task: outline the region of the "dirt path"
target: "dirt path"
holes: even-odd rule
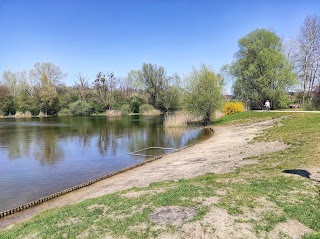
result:
[[[184,178],[191,178],[208,173],[224,173],[229,172],[242,165],[256,163],[256,160],[244,160],[245,158],[284,149],[288,146],[280,142],[257,142],[253,144],[248,144],[248,142],[265,129],[273,126],[277,122],[270,120],[262,122],[248,125],[224,126],[214,128],[215,133],[213,137],[201,143],[185,149],[165,156],[160,159],[142,166],[115,176],[96,183],[92,185],[62,196],[40,205],[22,212],[0,220],[0,229],[9,228],[16,224],[27,220],[39,212],[58,207],[77,203],[89,198],[97,197],[133,187],[140,187],[147,186],[151,183],[167,180],[172,180]]]

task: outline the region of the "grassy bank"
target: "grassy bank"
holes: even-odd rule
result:
[[[88,200],[78,204],[48,211],[35,216],[32,220],[0,233],[0,238],[105,238],[105,235],[111,235],[115,238],[155,238],[160,235],[177,233],[182,230],[182,226],[162,225],[154,224],[148,216],[157,208],[167,206],[181,206],[195,209],[196,214],[190,222],[184,224],[198,223],[208,231],[214,232],[216,229],[207,220],[213,207],[225,213],[228,219],[232,220],[240,227],[249,224],[257,238],[268,238],[268,234],[278,225],[294,219],[314,231],[303,237],[309,239],[320,238],[320,198],[319,191],[320,183],[305,177],[285,173],[282,171],[298,169],[309,171],[318,168],[316,173],[320,174],[319,164],[320,140],[320,114],[298,113],[300,114],[284,113],[246,112],[222,118],[214,122],[214,125],[243,123],[248,124],[254,121],[260,121],[270,118],[282,118],[281,122],[275,127],[271,128],[253,140],[260,141],[272,141],[279,140],[291,145],[287,150],[257,157],[259,164],[242,167],[233,172],[219,175],[213,174],[208,174],[188,180],[158,182],[144,188],[134,188],[105,196]]]

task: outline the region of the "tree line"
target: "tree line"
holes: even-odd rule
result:
[[[250,109],[261,109],[266,100],[270,100],[273,108],[286,108],[291,103],[297,103],[310,109],[320,109],[320,21],[318,16],[307,16],[301,28],[298,36],[290,41],[285,42],[271,30],[265,29],[257,29],[238,40],[239,49],[235,55],[234,60],[231,64],[223,66],[219,74],[215,73],[209,66],[203,65],[195,69],[182,80],[177,74],[167,75],[164,67],[149,63],[144,63],[140,69],[130,71],[127,77],[118,77],[114,72],[98,72],[94,79],[79,73],[76,80],[72,86],[66,86],[62,81],[67,77],[56,64],[44,62],[35,64],[29,71],[13,72],[9,70],[3,72],[2,79],[0,83],[0,115],[13,115],[17,112],[29,112],[33,115],[37,115],[41,112],[46,115],[68,114],[75,115],[90,115],[94,113],[101,113],[111,109],[127,112],[138,113],[142,105],[165,112],[170,112],[182,109],[202,117],[204,121],[209,121],[213,112],[220,107],[223,101],[222,95],[225,77],[233,79],[233,93],[235,98],[240,100]],[[288,94],[290,91],[295,91],[295,98]]]
[[[113,72],[99,72],[90,83],[90,78],[79,73],[76,80],[72,86],[66,86],[63,82],[66,76],[56,64],[44,62],[46,63],[35,63],[33,68],[28,72],[24,71],[20,72],[12,72],[9,70],[3,72],[2,80],[0,84],[0,114],[7,115],[13,115],[17,112],[29,112],[33,115],[37,115],[41,112],[45,115],[69,114],[72,115],[90,115],[94,113],[102,113],[111,109],[135,113],[139,113],[140,106],[147,104],[153,109],[157,109],[163,112],[170,112],[182,109],[185,109],[195,113],[198,112],[202,115],[205,121],[208,121],[213,111],[213,107],[220,104],[222,95],[222,78],[209,67],[204,65],[194,71],[182,81],[177,74],[170,76],[167,75],[164,67],[149,63],[144,63],[140,70],[131,70],[126,78],[117,77]],[[194,107],[196,100],[200,107]],[[203,94],[207,98],[202,98]],[[212,98],[213,93],[216,97]]]

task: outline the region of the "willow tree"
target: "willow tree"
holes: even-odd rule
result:
[[[264,29],[258,29],[253,31],[238,41],[239,49],[235,56],[236,60],[231,66],[231,73],[236,79],[233,87],[235,96],[243,100],[249,108],[261,108],[267,99],[271,100],[273,108],[280,108],[285,107],[288,102],[287,92],[286,91],[289,86],[295,83],[296,76],[293,72],[293,67],[284,55],[281,40],[274,32]]]
[[[201,116],[205,124],[209,123],[214,112],[220,107],[222,100],[222,86],[223,82],[221,78],[217,75],[214,72],[211,68],[203,65],[198,69],[194,68],[192,72],[187,76],[186,81],[186,86],[184,100],[184,109],[194,115]]]

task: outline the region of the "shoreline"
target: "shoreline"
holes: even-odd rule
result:
[[[1,228],[1,219],[4,219],[17,213],[22,212],[31,208],[31,207],[35,207],[41,204],[57,198],[66,194],[73,192],[82,188],[90,186],[100,181],[110,178],[114,176],[134,169],[140,167],[144,165],[160,159],[165,156],[170,154],[174,152],[178,152],[185,149],[193,146],[203,142],[214,136],[214,130],[210,127],[205,127],[211,130],[212,132],[208,138],[204,139],[192,144],[184,146],[184,147],[177,149],[176,148],[173,152],[157,156],[139,163],[105,175],[99,177],[83,183],[74,186],[55,193],[49,195],[18,206],[4,211],[0,211],[0,230]]]
[[[144,187],[149,185],[150,183],[169,180],[178,180],[184,178],[191,178],[202,175],[206,173],[216,173],[221,174],[229,172],[240,166],[248,164],[254,164],[258,161],[246,158],[287,148],[289,146],[279,142],[268,142],[248,144],[254,137],[265,129],[273,126],[276,122],[273,120],[266,120],[266,121],[255,123],[248,125],[234,125],[214,127],[214,136],[204,141],[172,153],[163,156],[152,162],[148,162],[143,165],[102,180],[91,185],[63,195],[39,205],[13,215],[8,216],[0,220],[0,230],[12,227],[17,224],[28,220],[35,215],[44,211],[62,206],[75,204],[90,198],[93,198],[123,190],[133,187]]]

